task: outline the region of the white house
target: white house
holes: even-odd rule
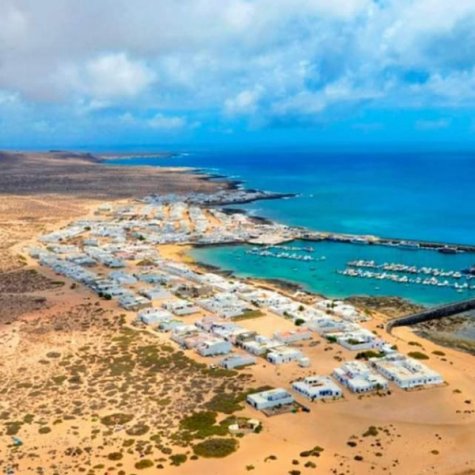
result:
[[[166,332],[176,329],[178,327],[183,325],[183,323],[181,320],[173,319],[167,319],[160,322],[159,323],[158,328],[163,331]]]
[[[180,300],[174,300],[163,303],[162,306],[164,308],[171,311],[173,313],[178,316],[183,316],[190,315],[196,313],[200,311],[199,307],[198,307],[187,301],[179,299]]]
[[[283,346],[282,347],[278,347],[271,350],[267,355],[267,360],[273,364],[282,364],[287,363],[298,360],[303,357],[302,352],[297,349]]]
[[[225,340],[219,338],[211,337],[204,341],[199,345],[196,348],[199,354],[203,356],[212,356],[221,355],[229,353],[232,349],[231,343]]]
[[[232,355],[222,359],[219,363],[223,368],[228,369],[232,369],[250,365],[256,364],[256,358],[249,355]]]
[[[168,311],[163,309],[151,308],[146,309],[142,310],[138,313],[138,318],[144,323],[148,325],[156,325],[162,321],[168,319],[172,319],[172,314]]]
[[[270,390],[251,394],[247,396],[246,400],[250,405],[259,410],[268,409],[279,407],[291,404],[295,401],[292,395],[284,389],[280,388]]]
[[[268,351],[272,349],[283,345],[279,341],[265,337],[265,336],[258,335],[253,339],[243,341],[239,341],[239,345],[247,351],[252,354],[258,356],[262,355]]]
[[[235,294],[228,292],[221,292],[211,297],[203,299],[197,300],[197,303],[206,310],[222,318],[234,318],[239,316],[246,312],[249,308],[249,305],[245,302],[239,299]]]
[[[141,294],[150,300],[156,300],[170,298],[171,296],[170,292],[165,289],[165,288],[160,286],[156,286],[156,287],[148,289],[141,291]]]
[[[324,399],[334,399],[342,397],[343,393],[339,386],[328,376],[322,376],[316,375],[307,377],[301,380],[295,381],[292,385],[293,389],[307,398],[311,400]]]
[[[278,332],[274,333],[274,338],[284,343],[288,344],[311,339],[312,337],[312,332],[305,328],[298,328],[283,332]]]
[[[376,337],[375,333],[363,328],[353,331],[345,332],[336,336],[337,342],[345,348],[351,351],[362,351],[381,347],[384,345],[384,341]]]
[[[370,391],[387,389],[388,383],[386,379],[372,370],[370,368],[367,364],[359,361],[350,361],[345,363],[340,367],[336,368],[333,372],[335,379],[347,387],[353,392],[360,393],[370,392]]]
[[[398,353],[394,353],[382,358],[375,358],[370,361],[380,373],[391,381],[393,381],[400,387],[406,389],[422,386],[443,384],[443,377],[438,373],[416,360],[405,356]]]

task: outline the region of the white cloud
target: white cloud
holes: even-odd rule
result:
[[[105,54],[93,59],[78,67],[72,66],[64,68],[62,72],[63,78],[66,78],[70,86],[74,92],[78,92],[94,98],[107,100],[135,96],[144,91],[155,79],[155,75],[153,71],[140,61],[129,59],[125,53],[116,53],[112,54]]]
[[[0,44],[2,44],[5,49],[8,46],[13,47],[25,38],[27,33],[27,20],[24,14],[12,3],[6,2],[2,2],[0,5]]]
[[[148,126],[155,129],[167,130],[171,131],[172,130],[183,129],[187,124],[186,120],[182,117],[176,116],[167,116],[159,113],[152,118],[147,121]]]
[[[208,0],[155,1],[149,0],[100,0],[79,2],[75,0],[0,0],[0,88],[34,107],[62,107],[69,112],[93,117],[116,108],[118,118],[126,108],[134,118],[150,116],[151,111],[175,111],[172,116],[161,115],[149,120],[147,127],[166,130],[193,126],[187,117],[198,111],[204,111],[225,122],[222,127],[243,116],[258,124],[271,123],[273,118],[280,119],[323,115],[333,106],[351,107],[368,102],[399,107],[475,104],[475,0],[459,0],[451,3],[439,0]],[[412,73],[423,78],[418,82],[405,79]]]
[[[227,113],[231,115],[244,114],[251,114],[256,111],[259,99],[262,93],[262,89],[258,87],[252,90],[244,90],[239,92],[235,97],[227,99],[225,102],[225,109]]]
[[[4,91],[0,90],[0,106],[9,105],[13,104],[18,101],[18,94],[13,93],[6,91]]]

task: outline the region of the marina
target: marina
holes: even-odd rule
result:
[[[469,252],[450,254],[439,253],[434,249],[419,248],[414,251],[403,246],[367,245],[352,242],[295,240],[285,244],[287,251],[280,250],[275,246],[255,246],[243,244],[195,248],[190,253],[191,257],[200,262],[234,272],[237,276],[268,279],[278,279],[298,284],[307,290],[336,298],[342,298],[358,295],[384,296],[395,295],[423,305],[437,305],[468,298],[475,297],[475,281],[467,271],[474,265],[475,256]],[[296,259],[287,259],[282,253],[295,254]],[[312,252],[297,249],[302,249],[312,247]]]
[[[270,257],[278,259],[298,260],[299,261],[312,262],[316,260],[315,258],[310,255],[306,254],[299,254],[295,252],[289,252],[285,251],[279,252],[275,252],[269,249],[283,248],[290,249],[305,249],[303,248],[294,248],[287,246],[275,246],[271,248],[266,247],[262,249],[255,247],[245,252],[249,254],[257,255],[261,257]],[[306,252],[312,252],[311,250]],[[323,257],[319,259],[323,259]]]

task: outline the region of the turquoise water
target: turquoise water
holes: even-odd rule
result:
[[[374,280],[354,278],[338,274],[337,271],[345,269],[347,262],[357,259],[373,260],[378,263],[395,262],[418,267],[427,266],[460,271],[473,262],[473,255],[466,254],[446,255],[431,251],[421,251],[405,250],[392,247],[374,246],[328,242],[320,242],[314,243],[295,241],[288,245],[298,247],[311,246],[315,251],[302,253],[311,256],[316,260],[310,262],[306,261],[281,259],[273,257],[264,257],[247,253],[254,246],[246,245],[205,247],[193,249],[190,254],[195,260],[229,270],[241,277],[250,277],[280,279],[300,284],[306,289],[329,297],[340,298],[355,295],[396,295],[426,305],[440,304],[456,300],[475,297],[475,290],[458,292],[454,289],[413,284],[402,284],[384,280]]]
[[[118,164],[150,164],[160,166],[184,166],[201,168],[241,180],[246,187],[279,192],[299,194],[295,199],[260,201],[241,206],[251,212],[288,224],[308,227],[315,230],[347,233],[372,234],[384,237],[394,237],[456,243],[475,244],[475,153],[447,151],[434,152],[342,151],[262,151],[199,152],[167,158],[136,158],[132,160],[111,162]]]
[[[451,151],[426,152],[378,151],[244,151],[219,151],[178,154],[170,158],[137,157],[129,160],[120,160],[109,162],[117,165],[188,166],[242,180],[245,187],[297,194],[293,199],[260,201],[240,206],[249,212],[291,225],[304,226],[314,230],[361,234],[456,243],[475,244],[475,153]],[[300,284],[310,290],[334,297],[343,297],[356,294],[379,295],[396,295],[425,304],[436,304],[470,297],[470,292],[459,293],[452,289],[346,277],[335,272],[346,268],[346,262],[355,259],[375,260],[379,263],[392,262],[457,270],[475,265],[475,254],[444,255],[436,252],[399,250],[394,248],[331,243],[318,243],[315,248],[328,259],[310,265],[306,262],[267,258],[246,254],[247,247],[218,247],[194,250],[194,257],[198,260],[234,271],[240,275],[257,277],[286,279]]]

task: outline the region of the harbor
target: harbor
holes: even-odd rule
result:
[[[274,246],[237,244],[229,246],[202,247],[191,251],[191,257],[200,262],[218,267],[235,273],[239,276],[268,279],[276,279],[297,284],[307,290],[337,298],[345,298],[354,295],[384,296],[395,295],[415,303],[431,306],[475,297],[475,281],[470,270],[475,261],[474,255],[470,252],[460,252],[449,254],[438,252],[434,248],[420,247],[414,250],[404,246],[392,246],[380,245],[377,241],[372,244],[362,245],[358,242],[331,240],[320,235],[320,240],[299,239]]]

